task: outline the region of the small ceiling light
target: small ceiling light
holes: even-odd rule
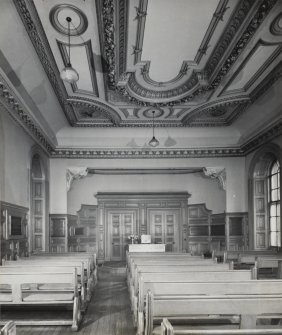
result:
[[[155,124],[154,123],[154,119],[155,111],[152,111],[153,117],[153,136],[151,140],[150,140],[148,144],[152,147],[157,147],[159,145],[159,141],[155,138],[154,133]]]
[[[60,76],[62,80],[67,82],[71,84],[77,82],[79,79],[79,75],[77,71],[72,67],[70,59],[70,24],[72,20],[70,17],[66,17],[66,19],[68,26],[68,52],[68,61],[66,67],[61,71]]]

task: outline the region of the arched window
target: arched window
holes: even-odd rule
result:
[[[33,155],[31,163],[31,233],[31,251],[40,251],[45,250],[45,238],[46,216],[45,210],[46,202],[45,174],[42,164],[41,157],[37,153]]]
[[[272,164],[269,170],[268,181],[268,197],[269,219],[269,243],[271,247],[281,247],[281,231],[280,208],[280,166],[277,160],[272,163]]]
[[[254,156],[250,164],[249,177],[249,248],[254,249],[263,250],[271,248],[280,248],[282,243],[281,214],[281,175],[280,171],[282,160],[282,152],[280,147],[275,144],[268,144],[258,151]]]

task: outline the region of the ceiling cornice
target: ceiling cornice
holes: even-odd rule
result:
[[[221,157],[243,157],[253,151],[282,134],[282,120],[280,119],[273,125],[264,132],[255,136],[239,147],[215,148],[189,148],[185,149],[181,148],[171,149],[150,149],[146,148],[142,149],[127,149],[96,149],[74,148],[65,148],[63,149],[57,148],[51,153],[51,158],[99,159],[160,159],[171,158],[175,159],[180,158],[198,158]]]

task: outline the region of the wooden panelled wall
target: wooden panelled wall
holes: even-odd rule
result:
[[[248,213],[228,213],[212,214],[212,211],[206,208],[205,204],[195,204],[193,205],[188,205],[188,250],[194,254],[200,254],[207,251],[218,250],[244,250],[248,249]]]
[[[198,204],[188,205],[189,194],[185,192],[176,194],[166,193],[151,194],[123,193],[97,193],[98,205],[83,205],[76,215],[50,215],[50,251],[54,252],[77,251],[96,251],[100,260],[116,260],[123,259],[125,255],[125,250],[128,243],[128,235],[133,234],[139,235],[149,233],[152,237],[152,243],[165,243],[168,251],[186,251],[196,255],[207,251],[218,250],[241,250],[248,249],[248,213],[228,213],[212,214],[212,211],[207,209],[205,204]]]
[[[28,256],[29,252],[29,244],[28,217],[28,208],[11,204],[6,202],[0,202],[1,212],[1,227],[0,225],[1,233],[1,257],[0,259],[13,260],[19,256],[21,257]]]

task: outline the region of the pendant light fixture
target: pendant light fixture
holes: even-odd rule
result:
[[[66,17],[66,19],[68,27],[68,59],[66,67],[61,71],[60,76],[62,80],[71,84],[72,84],[78,81],[79,79],[79,75],[77,71],[72,67],[70,57],[70,24],[72,20],[70,17]]]
[[[152,147],[157,147],[159,145],[159,141],[155,138],[154,133],[155,124],[154,123],[154,118],[155,112],[154,110],[152,111],[153,117],[153,136],[151,140],[149,141],[149,145]]]

